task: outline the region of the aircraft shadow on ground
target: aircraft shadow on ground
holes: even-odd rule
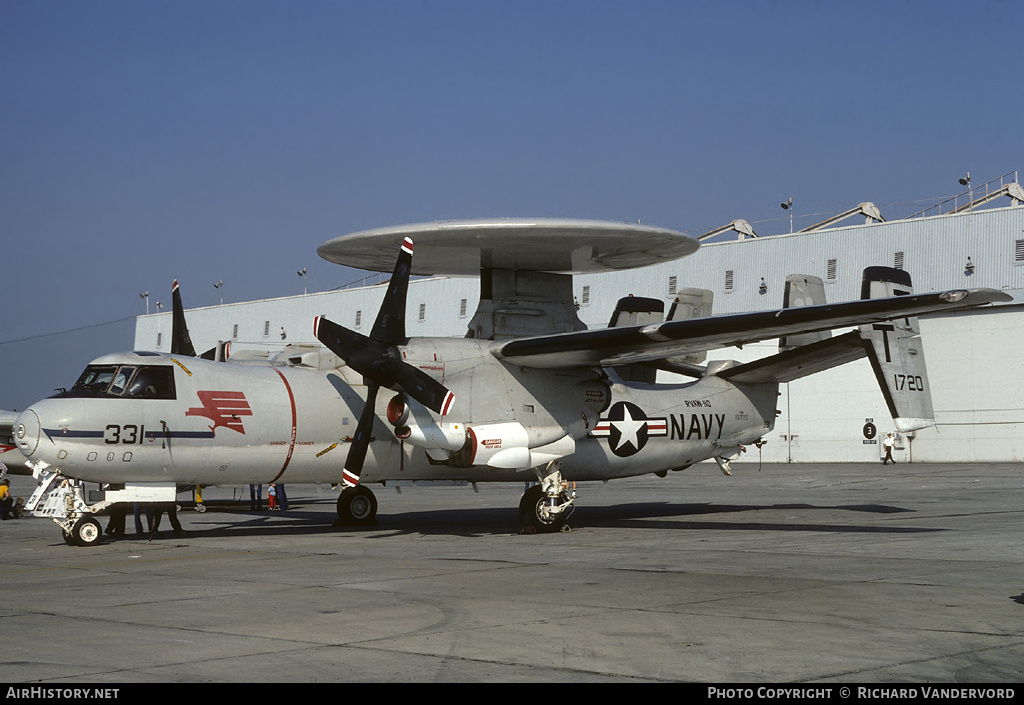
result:
[[[619,528],[688,531],[773,531],[900,534],[944,531],[940,528],[852,523],[842,523],[839,513],[896,514],[913,512],[900,507],[881,504],[842,505],[786,504],[737,504],[641,502],[616,505],[582,505],[573,512],[566,524],[573,530]],[[190,516],[185,527],[191,536],[225,537],[238,536],[309,535],[332,533],[362,534],[369,538],[399,535],[445,535],[471,537],[522,533],[515,508],[463,508],[379,514],[377,522],[369,526],[335,525],[336,515],[328,509],[313,512],[305,502],[302,510],[281,512],[255,511],[240,508],[222,507],[197,516]],[[777,516],[767,517],[762,521],[752,518],[741,521],[724,521],[721,517],[732,514],[788,511],[787,521],[779,521]],[[822,512],[833,513],[835,522],[800,522],[800,512],[820,517]],[[157,539],[173,537],[169,526],[164,526]]]
[[[781,511],[810,512],[853,512],[879,514],[910,513],[914,511],[895,506],[878,504],[858,505],[817,505],[800,503],[786,504],[745,504],[739,505],[700,503],[681,504],[659,503],[637,503],[600,507],[600,512],[589,512],[575,520],[578,526],[675,529],[690,531],[698,530],[717,531],[782,531],[856,533],[924,533],[945,530],[938,528],[926,528],[886,525],[806,522],[794,521],[781,522],[771,520],[734,522],[714,520],[710,521],[693,521],[690,517],[709,516],[748,512]]]

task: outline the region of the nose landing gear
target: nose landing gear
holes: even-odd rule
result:
[[[75,522],[70,531],[63,530],[64,540],[70,545],[85,547],[98,545],[101,541],[102,537],[102,530],[98,521],[92,518],[82,518]]]

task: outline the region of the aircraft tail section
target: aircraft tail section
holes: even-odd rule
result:
[[[935,420],[918,320],[915,316],[859,326],[859,332],[870,362],[898,431],[907,432],[935,425]],[[864,270],[861,299],[908,295],[914,293],[910,276],[906,271],[883,267],[871,267]]]
[[[724,369],[716,374],[737,384],[754,385],[788,383],[825,370],[863,358],[865,354],[864,346],[857,332],[853,331],[840,336],[831,337],[795,348],[789,348],[777,354],[748,363]]]
[[[713,294],[712,290],[693,288],[683,288],[677,292],[669,311],[666,320],[670,321],[705,318],[712,314],[713,302]],[[667,357],[669,364],[688,365],[696,365],[706,361],[707,351],[705,350],[683,355]]]
[[[786,277],[784,287],[783,308],[796,308],[808,306],[824,305],[827,303],[822,279],[814,276],[794,274]],[[779,350],[783,352],[831,338],[831,330],[824,330],[808,333],[786,336],[779,338]]]
[[[608,326],[610,328],[659,323],[664,320],[664,303],[659,299],[629,296],[622,298],[618,301],[610,319]],[[651,366],[641,365],[623,365],[614,368],[617,373],[625,381],[639,382],[652,384],[656,382],[657,369]]]
[[[762,384],[790,382],[867,356],[874,372],[897,430],[907,432],[935,425],[934,414],[917,317],[907,317],[862,325],[856,330],[833,338],[815,333],[780,339],[780,353],[760,360],[723,369],[717,375],[738,384]],[[862,282],[862,300],[913,294],[910,275],[906,271],[883,267],[871,267],[864,270]],[[801,275],[787,279],[786,309],[823,304],[824,293],[819,280]]]
[[[719,376],[740,384],[770,384],[787,383],[864,357],[865,353],[858,334],[853,332],[833,338],[830,329],[779,337],[779,354],[720,371]],[[786,277],[783,296],[783,308],[787,309],[827,305],[823,280],[813,275],[793,274]]]

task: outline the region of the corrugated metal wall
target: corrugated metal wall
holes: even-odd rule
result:
[[[670,277],[676,277],[677,287],[708,288],[715,293],[715,313],[729,313],[768,309],[781,306],[783,279],[790,274],[807,274],[821,277],[826,283],[826,294],[831,302],[860,297],[861,273],[866,266],[896,266],[897,253],[902,253],[902,268],[911,273],[916,291],[985,287],[1010,290],[1024,290],[1024,262],[1015,259],[1017,241],[1024,239],[1024,207],[1011,207],[959,214],[830,229],[815,232],[706,244],[690,258],[648,268],[606,275],[577,276],[576,289],[582,297],[584,287],[590,286],[590,307],[609,312],[619,296],[631,294],[669,299]],[[829,279],[829,260],[835,260],[835,278]],[[726,290],[726,278],[731,270],[733,286]],[[965,267],[969,256],[974,267],[970,273]],[[762,277],[768,289],[763,294],[760,289]]]

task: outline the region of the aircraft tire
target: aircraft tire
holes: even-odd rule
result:
[[[337,504],[337,510],[339,522],[346,525],[369,525],[374,523],[377,510],[377,502],[373,492],[361,484],[345,489],[340,493]]]
[[[521,522],[524,528],[529,529],[537,533],[555,533],[561,531],[565,521],[565,517],[562,513],[551,517],[541,511],[543,506],[547,499],[541,485],[535,485],[526,490],[519,505],[519,513]],[[560,502],[567,501],[568,497],[563,493],[560,497]]]
[[[79,519],[73,527],[71,533],[71,537],[75,544],[82,547],[94,546],[99,544],[102,540],[102,529],[99,523],[95,519],[89,518]]]

